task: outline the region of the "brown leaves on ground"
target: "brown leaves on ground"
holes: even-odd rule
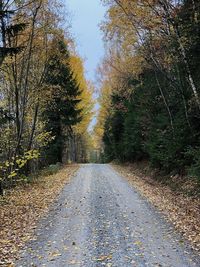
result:
[[[194,250],[200,251],[200,199],[196,196],[189,196],[181,190],[172,190],[169,185],[165,185],[161,182],[157,181],[150,176],[144,175],[142,171],[135,165],[124,166],[120,165],[112,165],[115,169],[128,179],[129,182],[144,196],[155,206],[167,216],[167,217],[183,235],[186,239],[190,241],[193,246]]]
[[[0,266],[11,266],[13,261],[17,258],[18,252],[21,247],[23,247],[24,243],[32,237],[34,229],[38,220],[44,212],[48,211],[48,208],[58,195],[59,193],[66,183],[70,181],[70,178],[79,167],[76,165],[69,165],[62,169],[56,174],[40,178],[35,182],[28,185],[15,188],[6,192],[6,196],[0,198]]]

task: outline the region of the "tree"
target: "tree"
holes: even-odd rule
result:
[[[86,162],[89,160],[88,157],[91,146],[91,135],[89,132],[89,128],[92,118],[94,114],[93,108],[94,106],[94,102],[93,98],[94,88],[93,84],[85,79],[84,71],[83,62],[79,55],[73,50],[70,57],[70,66],[73,72],[73,77],[77,82],[79,86],[81,93],[79,97],[82,100],[78,103],[77,108],[82,111],[80,113],[82,120],[72,127],[73,132],[72,136],[69,136],[68,141],[68,148],[66,149],[66,153],[67,161]]]
[[[60,39],[56,39],[52,40],[52,48],[54,51],[49,61],[48,71],[46,81],[47,85],[51,86],[52,90],[52,94],[51,98],[47,103],[45,111],[43,115],[46,122],[46,131],[50,132],[54,136],[54,140],[50,143],[48,147],[45,151],[47,160],[50,164],[63,161],[64,142],[66,142],[66,136],[72,134],[72,126],[78,123],[81,119],[80,115],[81,111],[77,106],[80,101],[79,97],[81,93],[79,86],[73,76],[69,61],[69,53],[64,39],[61,35]]]

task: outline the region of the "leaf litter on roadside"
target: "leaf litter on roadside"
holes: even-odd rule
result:
[[[69,182],[70,178],[73,174],[78,168],[78,165],[70,165],[60,170],[57,174],[40,178],[35,182],[33,184],[29,184],[23,187],[18,187],[7,191],[6,196],[0,198],[1,207],[0,212],[0,222],[1,220],[0,233],[1,238],[0,241],[0,265],[5,267],[10,266],[14,266],[13,262],[17,259],[19,250],[24,246],[25,242],[31,239],[36,239],[33,237],[34,229],[36,228],[37,222],[40,217],[47,212],[50,205],[55,199],[66,183]]]
[[[131,166],[113,165],[113,167],[123,175],[135,188],[155,206],[165,215],[167,219],[173,223],[176,229],[180,231],[186,239],[190,241],[193,247],[196,251],[200,251],[200,199],[197,197],[189,196],[181,192],[177,192],[173,191],[170,187],[159,182],[149,176],[144,175],[137,167],[130,165]],[[180,240],[181,243],[183,246],[184,240]]]

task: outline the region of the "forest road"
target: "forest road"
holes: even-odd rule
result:
[[[200,261],[193,253],[189,246],[182,242],[181,236],[174,231],[173,226],[166,222],[162,215],[135,190],[129,185],[125,179],[115,172],[111,166],[98,164],[86,164],[81,166],[73,178],[70,184],[66,185],[62,192],[46,216],[42,218],[36,230],[36,235],[35,239],[29,242],[21,253],[21,258],[16,265],[26,267],[32,266],[44,267],[80,266],[84,267],[103,266],[111,267],[146,266],[175,267],[200,266]]]

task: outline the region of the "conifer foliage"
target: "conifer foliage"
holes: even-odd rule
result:
[[[52,164],[58,162],[62,163],[65,144],[67,136],[72,135],[72,127],[81,121],[80,110],[77,106],[80,101],[81,101],[80,96],[81,92],[76,80],[73,77],[73,73],[70,66],[69,61],[69,52],[65,43],[64,38],[60,40],[55,39],[52,43],[54,52],[50,58],[46,78],[46,84],[52,86],[52,94],[51,98],[48,102],[43,115],[46,122],[46,131],[51,132],[54,137],[53,141],[49,144],[45,152],[48,163]]]
[[[110,105],[102,101],[98,120],[105,125],[101,133],[104,143],[104,160],[110,160],[117,159],[123,161],[132,161],[144,159],[148,159],[152,165],[166,172],[190,173],[199,177],[200,163],[199,159],[200,153],[200,104],[199,100],[200,90],[199,76],[200,70],[200,8],[199,1],[172,1],[168,0],[154,1],[120,0],[108,1],[103,1],[108,7],[106,18],[102,25],[108,50],[101,67],[102,83],[102,95],[105,90],[105,85],[109,90]],[[104,117],[102,122],[102,114],[104,110]]]

